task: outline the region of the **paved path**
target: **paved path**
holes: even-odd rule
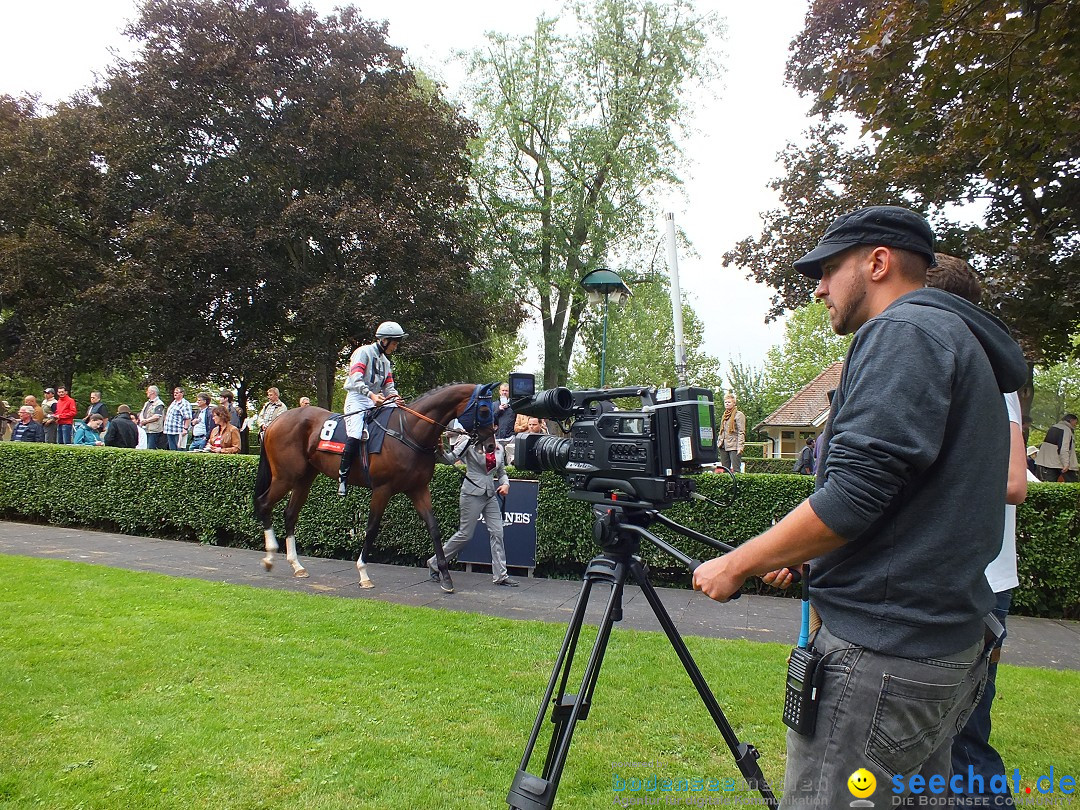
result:
[[[567,623],[580,592],[581,582],[547,579],[519,579],[521,588],[494,587],[488,574],[454,571],[455,594],[444,594],[428,578],[426,569],[378,564],[368,564],[376,588],[360,590],[353,562],[303,556],[302,563],[310,572],[310,578],[296,580],[282,554],[272,572],[266,574],[260,563],[262,552],[51,526],[0,521],[0,553],[92,563],[131,570],[348,598],[378,599],[400,604],[560,623]],[[721,605],[698,593],[680,589],[658,588],[661,599],[682,634],[791,644],[798,635],[799,611],[798,600],[749,596]],[[1008,639],[1003,663],[1080,670],[1080,623],[1013,616],[1008,620]],[[662,630],[638,586],[625,587],[623,627],[655,631]],[[602,614],[608,588],[596,587],[586,615],[595,622]]]

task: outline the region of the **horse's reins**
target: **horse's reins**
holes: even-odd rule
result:
[[[399,413],[400,433],[373,420],[367,426],[375,425],[381,429],[387,434],[419,453],[438,453],[440,449],[439,444],[431,448],[422,447],[407,434],[407,429],[403,415]],[[395,402],[394,407],[442,429],[442,433],[451,433],[461,436],[469,436],[469,441],[466,447],[474,442],[477,437],[476,433],[454,428],[441,423],[422,413],[403,404],[399,396]],[[456,466],[450,465],[462,475],[463,480],[468,480],[476,486],[482,488],[477,482],[473,481],[464,470],[457,470]],[[505,511],[505,500],[503,496],[496,493],[502,510]],[[362,409],[342,415],[341,419],[364,412]]]
[[[387,434],[419,453],[437,453],[440,449],[439,445],[432,447],[422,447],[407,434],[407,429],[403,415],[399,413],[400,432],[380,424],[373,419],[366,426],[376,425]],[[462,436],[469,436],[470,444],[476,437],[475,433],[453,428],[446,424],[441,423],[424,414],[402,403],[400,397],[393,401],[394,407],[442,429],[442,433],[450,433]],[[372,409],[362,409],[340,415],[342,419],[359,414]],[[380,405],[375,410],[384,406]]]
[[[438,422],[427,415],[410,408],[403,404],[397,404],[396,407],[433,425],[441,428],[443,432],[448,432],[460,435],[467,435],[471,436],[474,435],[466,431],[451,427]]]
[[[455,433],[459,435],[471,435],[466,431],[460,430],[438,422],[424,414],[413,409],[402,403],[399,396],[397,399],[388,401],[395,403],[393,407],[398,408],[431,424],[442,428],[443,432],[448,432]],[[361,409],[341,414],[338,418],[344,418],[364,413],[368,410],[376,410],[386,404],[385,403],[372,409]]]

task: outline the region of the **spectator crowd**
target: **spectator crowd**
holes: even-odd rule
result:
[[[146,401],[136,412],[127,404],[117,405],[115,414],[111,414],[99,391],[91,391],[86,411],[80,418],[77,402],[63,386],[45,388],[40,403],[35,395],[27,395],[14,415],[9,401],[0,401],[0,439],[12,441],[179,451],[195,451],[230,454],[241,452],[241,432],[253,427],[259,430],[260,439],[267,428],[288,409],[276,387],[268,388],[266,403],[245,421],[231,390],[221,390],[215,405],[213,394],[205,391],[197,394],[193,402],[187,400],[184,388],[178,386],[173,389],[168,405],[162,400],[158,386],[151,385],[146,388]],[[300,408],[310,404],[308,397],[301,397]]]

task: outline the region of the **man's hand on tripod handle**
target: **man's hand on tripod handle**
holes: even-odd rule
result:
[[[800,581],[803,575],[803,565],[799,565],[792,568],[786,567],[766,573],[761,578],[764,583],[778,589],[785,590]]]
[[[758,536],[746,542],[727,554],[702,563],[694,572],[693,587],[716,601],[728,601],[750,576],[762,576],[768,584],[787,588],[794,580],[791,572],[806,561],[844,545],[846,541],[826,526],[814,512],[808,501],[804,501],[780,521]]]

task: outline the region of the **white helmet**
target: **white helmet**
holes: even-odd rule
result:
[[[402,339],[408,336],[397,322],[391,321],[385,321],[379,325],[375,334],[375,338]]]

